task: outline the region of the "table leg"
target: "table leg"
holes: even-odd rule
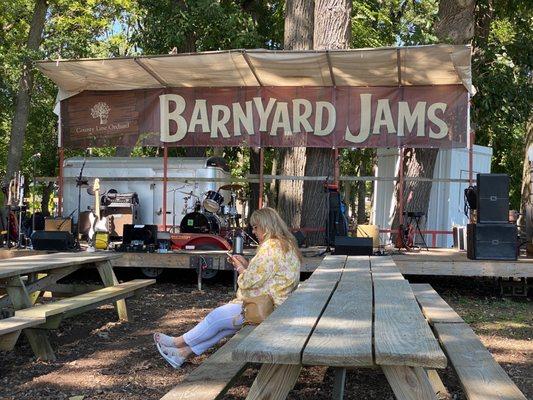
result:
[[[257,400],[261,399],[276,400],[281,400],[286,398],[288,393],[295,385],[301,369],[301,365],[263,364],[246,398],[248,400]]]
[[[420,367],[398,366],[381,366],[384,373],[395,395],[398,400],[438,400],[429,380],[428,376],[425,370]]]
[[[52,361],[56,359],[55,355],[52,348],[46,331],[38,329],[27,329],[23,330],[36,356],[44,360],[48,360]],[[15,310],[33,307],[33,303],[28,293],[20,276],[8,278],[6,289],[13,305]]]
[[[344,396],[344,392],[346,376],[346,368],[334,368],[334,373],[335,375],[334,379],[333,394],[332,398],[336,400],[342,400]]]
[[[444,385],[439,375],[436,370],[426,370],[430,383],[439,400],[451,400],[452,398],[450,394]]]
[[[103,283],[106,287],[111,286],[118,284],[118,280],[115,275],[110,261],[104,261],[96,264],[98,271]],[[123,300],[118,300],[115,304],[115,308],[117,311],[120,320],[131,322],[133,321],[133,317],[129,312],[124,298]]]

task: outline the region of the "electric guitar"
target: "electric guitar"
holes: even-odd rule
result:
[[[100,215],[100,189],[99,178],[95,178],[93,185],[93,189],[95,197],[95,201],[94,208],[93,212],[89,216],[89,220],[91,224],[88,234],[90,240],[93,240],[95,232],[108,232],[107,225],[107,218],[105,217],[102,218]]]

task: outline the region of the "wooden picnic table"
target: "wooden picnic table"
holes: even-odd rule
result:
[[[94,253],[81,252],[77,253],[56,253],[19,257],[8,259],[0,260],[0,284],[4,287],[7,294],[0,298],[0,308],[11,306],[16,310],[23,310],[28,315],[27,309],[37,309],[34,305],[40,294],[54,287],[58,287],[57,281],[66,276],[82,268],[89,266],[95,266],[105,287],[118,286],[118,281],[113,271],[111,260],[121,257],[121,254],[102,252]],[[25,329],[25,333],[36,356],[46,359],[56,359],[45,331],[41,329],[29,329],[32,325],[28,325],[28,329]],[[130,320],[124,298],[115,302],[120,320]],[[33,316],[29,315],[25,318],[31,323]],[[84,304],[88,305],[92,301],[88,298]]]
[[[446,367],[447,360],[423,315],[417,303],[410,286],[396,267],[390,257],[360,256],[328,256],[307,281],[303,282],[295,292],[233,350],[232,359],[240,361],[263,363],[260,371],[249,392],[248,399],[284,399],[295,383],[303,365],[322,365],[335,367],[334,398],[343,398],[346,367],[378,367],[382,369],[397,399],[436,399],[434,386],[439,375],[433,373],[435,369]]]

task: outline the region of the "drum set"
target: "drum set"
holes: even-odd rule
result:
[[[178,191],[185,195],[182,215],[184,215],[180,223],[179,228],[179,233],[211,234],[229,238],[233,237],[235,231],[241,228],[241,222],[242,216],[237,209],[237,200],[246,201],[244,198],[238,198],[238,192],[244,187],[238,184],[229,184],[219,187],[217,191],[211,190],[199,196],[191,192]],[[230,193],[228,201],[224,204],[224,196],[219,192],[228,190]]]

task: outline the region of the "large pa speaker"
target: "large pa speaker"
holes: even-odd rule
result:
[[[517,260],[517,227],[513,224],[506,223],[504,224],[467,224],[467,256],[469,259],[482,260]]]
[[[477,223],[508,223],[509,213],[509,176],[506,174],[477,174]]]
[[[335,236],[335,244],[334,255],[372,255],[373,251],[373,239],[370,237],[357,237],[339,236]]]
[[[69,232],[65,231],[34,231],[31,236],[32,246],[34,250],[51,250],[62,251],[71,250],[75,247],[73,235]]]

